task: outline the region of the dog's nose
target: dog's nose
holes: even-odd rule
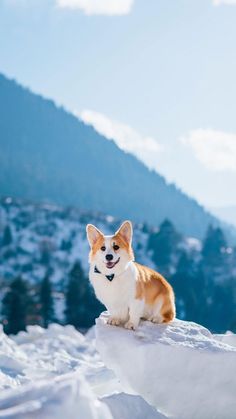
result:
[[[111,261],[113,259],[113,255],[111,254],[107,254],[106,256],[106,260],[109,261]]]

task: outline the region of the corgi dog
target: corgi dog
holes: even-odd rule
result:
[[[123,324],[125,328],[135,330],[138,326],[141,319],[147,320],[157,323],[167,323],[171,321],[175,318],[175,304],[174,293],[172,287],[160,274],[149,268],[134,262],[134,254],[132,248],[132,225],[130,221],[125,221],[114,235],[105,235],[97,228],[93,224],[88,224],[86,228],[87,232],[87,237],[91,248],[89,256],[90,267],[89,278],[94,288],[96,296],[106,307],[110,315],[108,320],[108,324],[118,326]]]

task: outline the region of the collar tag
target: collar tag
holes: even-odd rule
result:
[[[106,275],[106,278],[111,282],[114,278],[115,275],[113,274],[109,275]]]

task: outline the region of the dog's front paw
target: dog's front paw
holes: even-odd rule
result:
[[[108,321],[107,319],[107,324],[111,325],[118,326],[122,323],[120,319],[115,317],[109,317]]]
[[[125,323],[124,327],[127,329],[131,330],[135,330],[137,326],[133,323],[133,322],[129,321]]]
[[[162,322],[162,317],[160,316],[152,316],[148,318],[148,321],[150,321],[154,323],[161,324]]]

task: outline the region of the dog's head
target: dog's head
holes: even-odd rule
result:
[[[89,257],[89,261],[95,265],[99,271],[106,275],[114,274],[118,274],[125,270],[128,263],[134,259],[133,251],[131,246],[132,238],[132,225],[130,221],[125,221],[114,235],[105,235],[97,228],[93,224],[88,224],[86,228],[88,240],[91,248]]]

